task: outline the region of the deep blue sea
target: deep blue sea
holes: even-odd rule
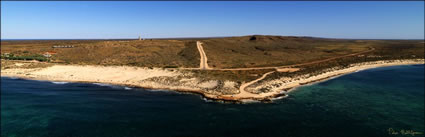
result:
[[[378,68],[366,70],[346,75],[323,82],[298,88],[291,92],[288,98],[277,100],[272,103],[227,104],[205,101],[199,95],[185,94],[169,91],[160,91],[129,88],[109,85],[81,83],[57,83],[8,78],[1,77],[1,137],[92,137],[138,137],[161,136],[165,137],[174,136],[189,137],[193,136],[260,137],[274,136],[309,137],[321,136],[326,137],[350,137],[412,136],[400,134],[402,130],[423,133],[415,136],[424,136],[424,65],[409,65]]]

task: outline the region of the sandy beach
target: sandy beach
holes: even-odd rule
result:
[[[101,83],[121,85],[154,89],[158,89],[173,90],[200,94],[207,98],[217,100],[240,101],[265,100],[269,100],[287,93],[292,89],[305,84],[321,81],[338,76],[351,73],[362,70],[379,67],[401,65],[424,64],[424,59],[416,60],[395,60],[368,62],[353,64],[346,68],[330,68],[322,71],[314,75],[310,74],[302,75],[293,78],[285,77],[268,81],[260,81],[272,73],[267,73],[255,80],[238,85],[233,81],[223,81],[220,89],[226,92],[213,92],[220,83],[217,81],[202,81],[198,78],[194,77],[189,73],[184,73],[176,69],[175,70],[156,68],[149,68],[122,66],[90,66],[68,65],[54,65],[50,67],[30,69],[19,68],[5,69],[1,71],[1,76],[25,78],[26,79],[70,82],[80,82]],[[257,92],[265,88],[269,92]]]

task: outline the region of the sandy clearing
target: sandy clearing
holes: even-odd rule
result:
[[[294,72],[300,70],[300,68],[277,68],[276,70],[279,72]]]
[[[15,63],[15,66],[23,66],[25,64],[21,63]]]
[[[198,86],[202,88],[210,89],[214,88],[218,86],[218,81],[214,80],[209,80],[211,81],[207,81],[200,83],[198,83]]]

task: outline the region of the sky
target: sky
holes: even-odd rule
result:
[[[1,1],[1,39],[105,39],[136,38],[140,35],[144,38],[206,37],[261,35],[306,36],[329,38],[374,39],[424,39],[424,1],[393,2],[389,1],[382,2],[360,1],[347,1],[331,2],[327,1],[311,2],[301,2],[269,1],[265,2],[241,1],[237,2],[199,1],[195,2],[183,1],[162,1],[158,2],[138,1],[128,1],[124,2],[110,1],[43,1],[25,2]]]

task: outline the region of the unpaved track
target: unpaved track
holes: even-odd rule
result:
[[[202,42],[198,41],[197,42],[197,47],[200,54],[201,59],[200,60],[200,68],[198,69],[213,69],[209,67],[207,63],[208,60],[206,55],[204,51],[202,46]]]
[[[241,97],[239,98],[249,97],[258,96],[258,94],[251,93],[246,91],[245,88],[265,78],[266,78],[266,76],[276,71],[272,71],[270,72],[265,73],[262,77],[261,77],[255,80],[251,81],[247,83],[242,84],[240,87],[239,92],[240,90],[239,94],[233,95],[233,97]]]
[[[198,40],[197,46],[198,44],[198,49],[201,55],[201,63],[200,68],[178,68],[181,69],[196,70],[200,69],[219,70],[223,71],[242,70],[252,70],[271,69],[276,69],[276,70],[280,68],[289,68],[302,66],[309,65],[313,64],[320,63],[336,59],[346,57],[358,55],[370,52],[375,50],[376,49],[372,48],[369,50],[351,54],[335,57],[321,60],[304,63],[296,64],[292,65],[288,65],[271,67],[259,67],[241,68],[229,68],[225,69],[219,68],[212,68],[208,67],[207,61],[206,61],[207,59],[200,42]],[[202,62],[203,58],[205,58],[205,60],[204,66],[206,67],[203,67]]]
[[[239,99],[260,97],[264,97],[269,95],[271,93],[267,94],[259,94],[251,93],[245,90],[247,87],[265,78],[270,74],[277,71],[282,68],[289,68],[296,67],[313,64],[320,63],[340,58],[354,56],[370,52],[376,50],[373,48],[369,49],[369,50],[351,54],[335,57],[321,60],[298,64],[281,66],[269,67],[262,67],[242,68],[232,68],[226,69],[214,68],[210,68],[207,63],[207,57],[204,51],[202,46],[202,42],[198,41],[197,42],[197,47],[200,54],[201,59],[200,60],[200,67],[198,68],[177,68],[180,69],[197,70],[201,69],[204,70],[208,69],[209,70],[219,70],[223,71],[230,70],[252,70],[271,69],[275,69],[275,71],[271,71],[264,74],[259,78],[250,82],[242,84],[239,89],[240,92],[238,94],[230,95],[221,95],[221,97],[226,97],[234,99]]]

